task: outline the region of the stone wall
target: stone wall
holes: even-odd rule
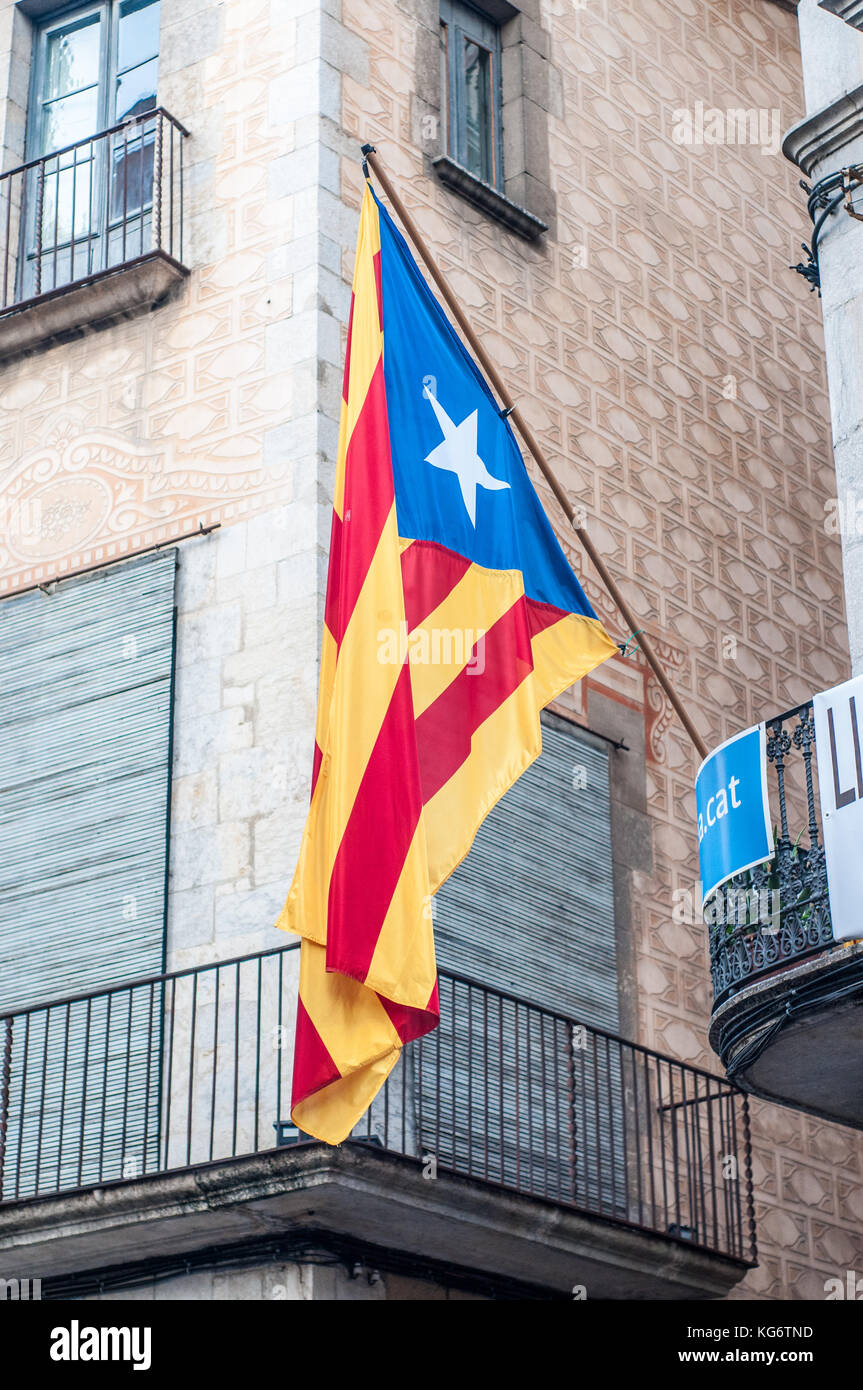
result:
[[[178,0],[163,7],[158,99],[192,132],[185,146],[184,260],[191,273],[180,294],[154,312],[4,366],[0,372],[0,593],[6,594],[216,523],[222,528],[183,546],[180,561],[168,947],[168,968],[279,944],[271,926],[283,901],[305,813],[314,723],[317,659],[341,368],[339,330],[349,301],[329,232],[351,215],[336,203],[319,134],[338,87],[320,55],[325,16],[316,5]],[[31,21],[12,2],[0,5],[0,107],[4,115],[6,168],[22,159]],[[19,520],[34,515],[52,522],[33,530]]]
[[[837,512],[830,518],[833,531],[841,537],[851,660],[854,674],[863,672],[863,405],[863,225],[841,206],[827,218],[820,239],[819,262],[836,478]],[[863,34],[819,7],[816,0],[801,0],[799,16],[807,118],[788,134],[784,146],[788,158],[799,164],[811,185],[843,168],[863,163]],[[858,189],[853,200],[857,214],[863,213],[863,197]]]
[[[484,1296],[428,1279],[419,1279],[362,1267],[350,1272],[341,1264],[306,1264],[298,1262],[279,1263],[273,1262],[248,1268],[204,1270],[147,1282],[131,1287],[86,1296],[80,1301],[237,1301],[296,1301],[323,1300],[332,1301],[481,1300]]]
[[[313,524],[310,512],[285,505],[182,546],[179,573],[168,948],[170,969],[180,969],[203,960],[246,954],[285,942],[272,931],[285,894],[308,806],[309,749],[312,745],[316,696],[319,619],[317,559],[306,538]]]
[[[692,147],[674,140],[676,113],[705,105],[777,110],[782,131],[804,112],[794,16],[761,0],[539,0],[532,53],[549,52],[533,143],[545,141],[554,235],[529,245],[436,183],[431,167],[436,138],[424,131],[438,88],[433,43],[421,40],[416,0],[174,0],[164,8],[159,100],[187,126],[186,285],[158,311],[0,369],[0,486],[6,507],[36,499],[57,518],[50,535],[0,540],[0,595],[219,521],[219,531],[181,546],[168,958],[176,967],[280,944],[271,930],[295,861],[307,798],[339,390],[361,182],[358,144],[372,139],[572,496],[586,507],[591,533],[672,672],[708,745],[848,674],[838,540],[824,531],[824,501],[834,493],[819,307],[787,265],[809,234],[792,167],[756,144]],[[614,706],[644,722],[646,799],[633,779],[632,807],[649,818],[653,844],[632,857],[617,847],[634,975],[624,985],[638,1040],[716,1071],[705,1037],[711,993],[704,928],[672,919],[673,892],[697,883],[692,751],[638,654],[609,664],[559,704],[559,712],[615,735]],[[762,1266],[740,1288],[742,1297],[823,1297],[824,1280],[863,1265],[863,1141],[853,1132],[758,1103],[752,1109]],[[7,165],[20,158],[22,17],[0,2],[0,89]],[[539,490],[594,604],[617,636],[621,626],[540,484]],[[103,504],[76,485],[96,478]]]
[[[296,1262],[268,1262],[248,1268],[207,1269],[148,1281],[131,1287],[104,1291],[97,1295],[86,1296],[80,1301],[259,1301],[300,1301],[325,1299],[331,1301],[379,1301],[388,1297],[386,1277],[375,1271],[361,1271],[352,1277],[341,1265],[319,1265]]]

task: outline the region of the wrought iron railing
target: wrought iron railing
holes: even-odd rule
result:
[[[351,1140],[412,1158],[420,1171],[453,1172],[743,1260],[754,1259],[754,1226],[747,1100],[730,1082],[479,984],[444,973],[440,976],[441,1028],[408,1047]],[[0,1200],[7,1202],[231,1159],[286,1144],[311,1144],[289,1121],[291,1052],[298,958],[291,947],[154,977],[0,1016]]]
[[[15,308],[132,264],[159,251],[181,265],[183,254],[183,143],[188,131],[164,109],[156,108],[0,175],[0,283],[0,312]]]
[[[716,1007],[742,985],[816,953],[833,942],[825,862],[815,794],[815,739],[812,701],[808,702],[766,723],[766,755],[772,776],[771,799],[778,807],[778,823],[775,829],[775,853],[769,861],[733,878],[715,896],[706,913],[710,928],[710,953]],[[799,825],[805,814],[806,826]]]

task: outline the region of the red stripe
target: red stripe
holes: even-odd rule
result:
[[[420,816],[422,803],[414,739],[414,720],[409,667],[404,664],[364,773],[337,853],[329,887],[326,954],[327,968],[364,981]]]
[[[311,785],[311,795],[313,796],[321,765],[323,755],[322,751],[316,739],[314,748],[313,767]]]
[[[440,1012],[437,981],[425,1010],[414,1009],[388,1001],[382,996],[378,996],[393,1025],[398,1033],[402,1044],[410,1042],[433,1030],[439,1024]]]
[[[339,608],[340,604],[341,582],[342,545],[344,530],[343,524],[337,513],[333,509],[324,620],[331,634],[336,635],[340,630]]]
[[[406,616],[408,631],[412,631],[424,621],[452,591],[471,566],[470,561],[435,542],[415,541],[402,552],[401,561]]]
[[[292,1089],[292,1107],[315,1092],[340,1079],[340,1072],[325,1046],[300,998],[298,1002]]]
[[[338,585],[338,617],[336,626],[331,628],[334,638],[340,644],[378,544],[383,527],[395,500],[388,426],[383,361],[379,358],[364,402],[347,446]]]
[[[520,597],[483,637],[482,667],[471,668],[466,666],[416,722],[417,741],[423,797],[425,803],[446,783],[470,755],[472,735],[480,726],[522,682],[533,668],[528,611],[525,599]]]
[[[530,632],[532,637],[536,635],[570,615],[564,610],[544,602],[528,598],[526,600]]]

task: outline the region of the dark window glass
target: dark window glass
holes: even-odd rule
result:
[[[41,24],[34,47],[34,91],[28,135],[28,158],[47,158],[27,176],[24,232],[26,243],[19,276],[24,299],[38,286],[42,293],[150,250],[156,120],[147,116],[157,105],[160,0],[98,0],[75,12]],[[99,137],[101,132],[123,123],[123,133]]]
[[[119,72],[126,72],[139,64],[157,56],[159,47],[160,0],[124,0],[119,9],[118,44],[117,66]]]
[[[450,109],[449,47],[448,25],[441,20],[440,29],[442,89],[441,94],[441,148],[447,151],[450,147],[449,134],[451,120]]]
[[[467,168],[478,177],[486,181],[491,181],[493,174],[492,94],[491,87],[492,54],[466,38],[464,56],[465,94],[465,160]]]
[[[129,72],[118,76],[115,119],[118,122],[152,109],[156,104],[156,86],[158,67],[158,59],[154,59],[146,63],[138,66]]]
[[[42,153],[61,148],[93,133],[98,126],[101,31],[100,15],[96,13],[75,24],[54,30],[47,39],[41,99]]]

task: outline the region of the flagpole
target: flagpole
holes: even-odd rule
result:
[[[365,164],[372,170],[393,206],[438,289],[449,310],[504,406],[508,417],[513,421],[597,572],[632,634],[638,633],[641,648],[650,667],[702,759],[707,756],[708,749],[667,677],[650,640],[638,627],[636,618],[585,528],[579,524],[576,511],[552,469],[532,431],[506,387],[503,380],[463,312],[416,224],[387,175],[373,146],[366,143],[362,148]]]

